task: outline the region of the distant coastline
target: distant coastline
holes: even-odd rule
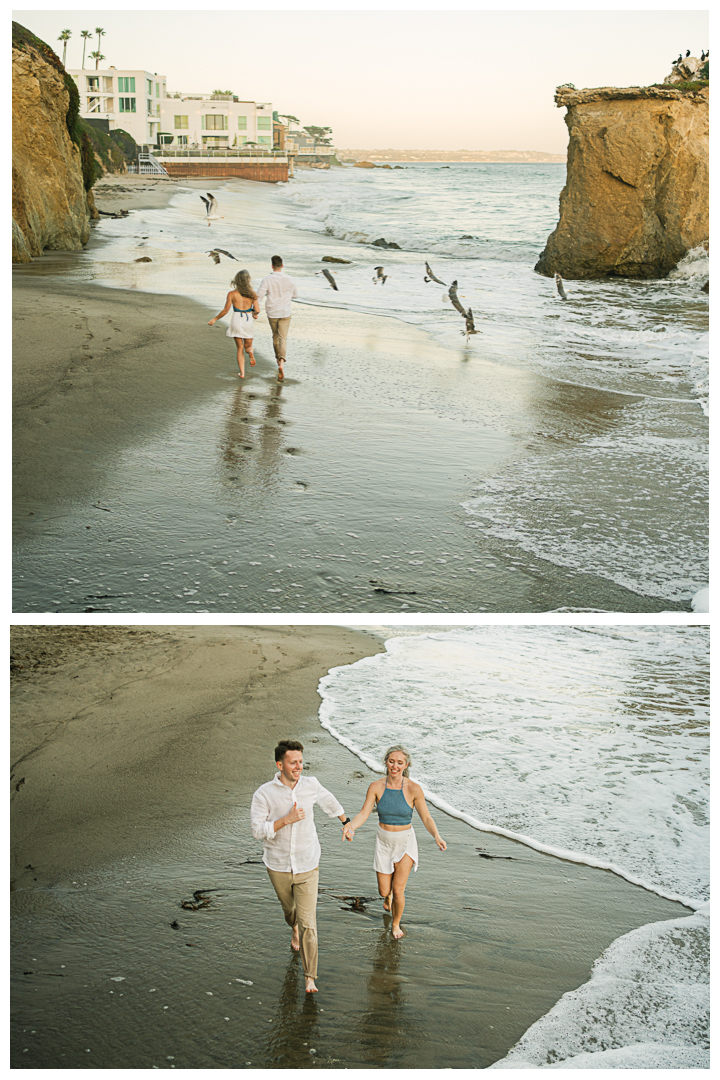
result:
[[[345,149],[335,151],[339,160],[353,160],[425,162],[491,162],[504,163],[523,162],[534,163],[553,162],[560,163],[566,161],[566,154],[555,154],[533,151],[475,151],[462,149],[451,151],[428,150],[364,149]]]

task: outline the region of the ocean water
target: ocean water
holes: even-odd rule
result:
[[[708,295],[701,290],[709,276],[707,253],[694,249],[665,281],[566,282],[567,302],[560,300],[553,281],[533,273],[533,266],[556,222],[565,166],[556,164],[506,165],[474,164],[415,164],[396,169],[301,170],[287,185],[262,185],[230,180],[215,188],[222,216],[208,227],[198,192],[180,189],[167,209],[136,212],[122,221],[103,220],[100,233],[107,242],[88,251],[77,267],[81,277],[108,285],[187,295],[219,311],[231,274],[243,264],[257,282],[267,271],[269,254],[279,250],[298,284],[301,304],[379,314],[419,326],[440,343],[465,348],[464,356],[541,374],[572,394],[524,403],[534,417],[523,452],[477,482],[457,507],[468,528],[484,536],[509,559],[517,552],[578,574],[593,574],[646,597],[686,604],[707,582],[707,489]],[[409,405],[445,416],[450,406],[423,371],[401,390]],[[452,405],[453,419],[484,422],[481,380]],[[463,305],[472,308],[478,333],[464,340],[464,323],[450,303],[447,286],[455,279]],[[319,270],[323,253],[350,261],[330,267],[339,288],[334,292]],[[217,244],[239,259],[213,266],[206,252]],[[444,285],[425,281],[425,260]],[[378,238],[397,245],[400,250],[373,247]],[[134,259],[149,254],[153,263],[137,266]],[[376,280],[375,266],[384,267],[385,284]],[[593,419],[577,403],[589,401]],[[501,430],[504,418],[490,418]]]
[[[696,910],[689,918],[646,926],[616,941],[596,963],[591,981],[561,999],[551,1013],[535,1024],[506,1058],[503,1067],[540,1067],[567,1062],[581,1054],[622,1050],[603,1067],[661,1067],[646,1062],[671,1060],[673,1047],[685,1048],[685,1060],[706,1061],[707,901],[709,892],[708,747],[708,628],[646,626],[494,627],[451,629],[388,639],[387,652],[332,671],[320,681],[321,724],[378,772],[385,748],[397,742],[407,745],[413,757],[412,774],[435,805],[479,829],[499,833],[564,859],[610,869],[635,883]]]

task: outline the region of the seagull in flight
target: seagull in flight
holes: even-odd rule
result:
[[[206,193],[208,197],[207,199],[201,195],[199,196],[205,205],[206,207],[206,214],[208,222],[208,226],[210,226],[211,219],[214,219],[218,217],[217,211],[218,207],[217,201],[211,193]]]
[[[222,254],[235,261],[239,261],[231,254],[223,249],[214,249],[208,252],[209,256],[214,260],[215,265],[220,264],[220,255]]]

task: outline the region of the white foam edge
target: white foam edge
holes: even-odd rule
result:
[[[708,905],[706,900],[687,897],[664,889],[632,874],[615,864],[598,859],[586,854],[554,846],[505,828],[480,821],[476,818],[457,809],[441,797],[436,795],[423,784],[423,789],[426,799],[439,809],[458,820],[462,820],[476,830],[505,837],[542,853],[564,860],[612,872],[635,885],[671,901],[677,902],[694,911],[699,911]],[[384,765],[361,750],[349,739],[341,734],[328,720],[327,715],[332,700],[324,691],[322,678],[317,691],[323,699],[318,712],[320,724],[337,740],[374,771],[382,775],[385,771]],[[330,669],[328,676],[340,671],[342,667]]]

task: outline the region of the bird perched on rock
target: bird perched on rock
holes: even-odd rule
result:
[[[568,298],[564,289],[563,279],[559,273],[555,273],[554,277],[558,293],[563,301],[567,300]]]
[[[321,272],[326,278],[331,286],[335,291],[339,291],[338,287],[333,276],[327,268],[323,268]]]
[[[379,266],[374,268],[376,277],[373,277],[373,282],[376,283],[379,281],[384,285],[388,275],[384,273],[384,266]]]
[[[220,262],[220,254],[224,255],[235,261],[239,261],[231,254],[223,249],[214,249],[208,252],[209,256],[214,260],[215,265],[218,265]]]
[[[210,221],[218,216],[217,212],[218,206],[216,199],[211,193],[206,193],[208,197],[206,198],[201,195],[199,196],[205,205],[208,224],[210,226]]]
[[[685,56],[686,58],[690,57],[690,52],[689,48],[686,52]]]
[[[431,280],[442,285],[446,285],[435,276],[429,265],[427,261],[425,264],[427,276],[423,279],[427,282]]]

